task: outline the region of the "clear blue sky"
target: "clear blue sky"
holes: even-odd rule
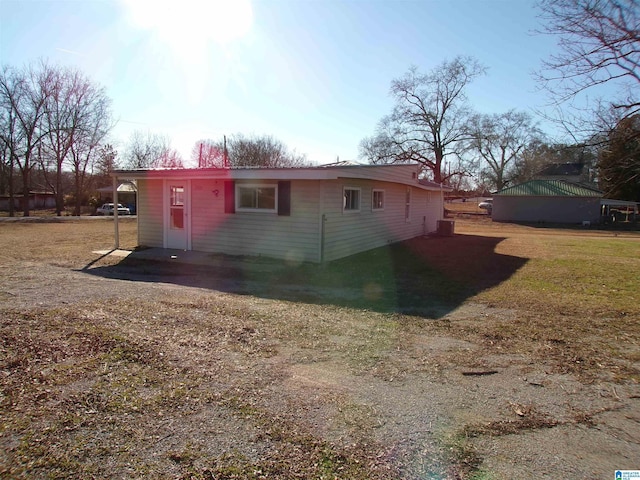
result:
[[[392,103],[388,93],[391,80],[402,75],[412,64],[425,71],[457,55],[472,55],[488,68],[487,75],[473,83],[468,93],[474,109],[490,114],[515,108],[532,112],[549,101],[530,75],[555,48],[555,39],[531,33],[539,26],[532,0],[489,0],[355,1],[233,0],[228,2],[179,0],[165,1],[108,0],[62,1],[0,0],[0,63],[20,66],[43,57],[55,64],[74,66],[107,89],[118,124],[113,133],[114,143],[123,150],[133,129],[169,135],[174,147],[187,159],[196,140],[237,133],[273,135],[315,163],[357,159],[360,139],[373,133],[379,119],[391,111]]]

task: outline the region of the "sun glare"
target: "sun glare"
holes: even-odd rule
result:
[[[131,22],[139,28],[151,30],[173,45],[185,45],[197,42],[213,42],[224,45],[241,38],[249,32],[253,19],[251,4],[248,0],[122,0]]]

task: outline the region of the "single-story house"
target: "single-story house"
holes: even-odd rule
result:
[[[132,214],[135,213],[136,207],[136,198],[137,188],[134,182],[130,181],[123,181],[117,186],[118,202],[126,206],[131,210]],[[104,203],[112,202],[113,198],[113,186],[105,186],[97,189],[98,195],[98,207]]]
[[[189,250],[237,255],[264,256],[294,261],[325,262],[436,231],[443,216],[443,192],[451,189],[418,178],[419,165],[355,165],[334,164],[325,166],[301,168],[217,168],[142,170],[119,170],[112,173],[114,187],[124,180],[135,180],[138,191],[138,243],[143,246]]]
[[[535,179],[542,180],[562,180],[572,183],[587,184],[591,179],[592,174],[588,166],[583,162],[572,162],[570,163],[553,163],[548,165],[535,175]]]
[[[493,195],[492,219],[496,221],[515,222],[579,223],[598,224],[601,219],[601,200],[603,193],[593,188],[586,186],[561,180],[533,180],[500,190]]]
[[[45,209],[51,209],[56,207],[56,197],[55,193],[49,192],[34,192],[32,191],[26,196],[21,193],[19,194],[14,194],[13,201],[14,209],[18,211],[23,210],[25,201],[28,201],[29,207],[30,210]],[[0,196],[0,211],[9,211],[9,207],[11,199],[8,195]]]

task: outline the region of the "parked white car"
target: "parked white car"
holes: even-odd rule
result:
[[[104,203],[101,207],[97,208],[96,213],[98,215],[105,215],[114,216],[114,203]],[[121,204],[118,204],[117,209],[119,215],[130,215],[130,211],[129,208],[125,207]]]
[[[493,204],[493,200],[492,199],[488,199],[484,201],[483,201],[478,204],[478,207],[481,209],[487,210],[487,213],[490,214],[492,213]]]

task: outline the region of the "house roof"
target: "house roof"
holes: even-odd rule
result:
[[[126,181],[119,184],[117,188],[117,192],[136,192],[137,190],[135,186],[132,182]],[[113,186],[106,186],[97,189],[98,192],[105,193],[109,193],[113,191]]]
[[[621,200],[611,199],[606,199],[602,198],[600,203],[607,206],[612,207],[632,207],[637,211],[640,206],[640,202],[625,201]]]
[[[319,166],[323,168],[332,167],[353,166],[363,166],[363,164],[353,161],[345,160],[347,161],[338,161],[333,163],[323,164]]]
[[[603,193],[592,188],[575,183],[568,182],[561,180],[532,180],[527,182],[503,189],[495,193],[496,196],[552,196],[575,197],[602,197]]]
[[[425,179],[419,179],[418,182],[421,185],[427,187],[441,189],[448,191],[454,190],[450,187]]]
[[[557,163],[551,164],[546,167],[540,171],[537,175],[540,176],[577,176],[581,175],[584,168],[584,163],[580,162],[576,162],[572,163]]]
[[[425,183],[417,178],[419,168],[418,164],[364,165],[341,163],[337,165],[333,164],[324,166],[291,168],[258,168],[254,167],[210,168],[155,169],[135,170],[116,170],[111,175],[119,179],[200,179],[245,180],[333,180],[341,178],[358,179],[364,179],[404,184],[426,190],[451,191],[450,187],[430,182]]]

